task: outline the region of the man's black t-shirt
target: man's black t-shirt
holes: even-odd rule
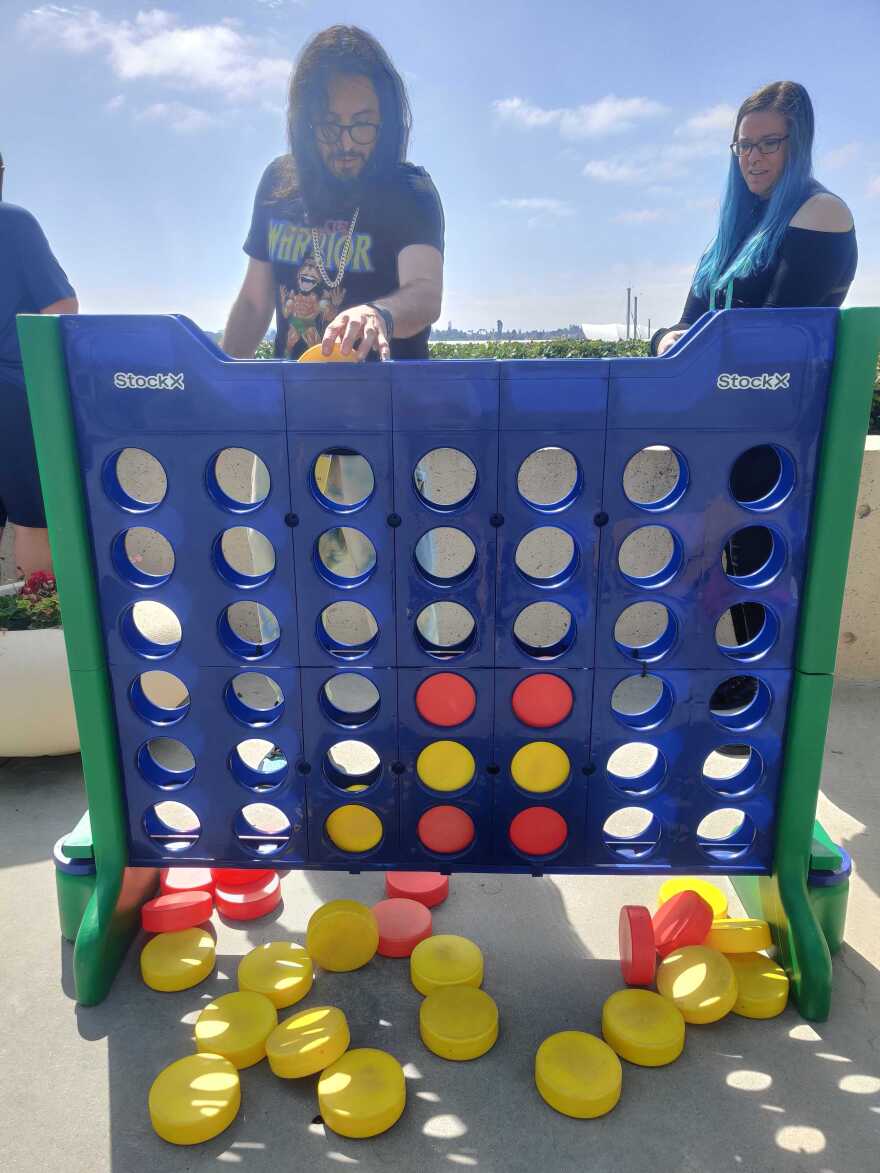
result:
[[[243,249],[249,256],[272,264],[276,299],[276,357],[296,358],[310,346],[320,342],[327,324],[342,310],[387,296],[399,287],[398,254],[408,245],[423,244],[444,250],[444,218],[439,197],[427,171],[410,164],[400,164],[386,182],[376,182],[361,190],[358,217],[343,280],[335,291],[326,286],[314,258],[311,223],[318,227],[318,241],[327,274],[334,278],[354,210],[350,207],[331,208],[311,221],[300,194],[277,195],[286,160],[282,157],[268,165],[256,194],[251,227]],[[390,340],[393,359],[427,359],[429,327],[412,337]]]

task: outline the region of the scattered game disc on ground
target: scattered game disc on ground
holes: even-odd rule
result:
[[[707,901],[712,909],[714,917],[726,917],[728,912],[728,900],[726,894],[716,885],[699,877],[692,877],[676,876],[665,880],[660,888],[658,896],[658,904],[662,905],[678,892],[685,891],[694,891]]]
[[[225,890],[241,887],[252,887],[264,884],[276,873],[273,869],[219,868],[212,871],[213,879],[216,886]]]
[[[214,881],[211,870],[207,868],[185,867],[175,867],[163,869],[160,873],[160,892],[163,894],[175,892],[201,890],[212,892],[214,888]]]
[[[152,1127],[163,1140],[176,1145],[192,1145],[212,1139],[224,1131],[234,1120],[239,1110],[241,1099],[239,1074],[233,1064],[219,1055],[206,1053],[187,1056],[170,1064],[154,1080],[149,1092],[148,1105]]]
[[[515,816],[509,826],[509,838],[514,847],[526,856],[538,857],[553,854],[563,846],[567,838],[568,828],[566,821],[558,812],[543,806],[536,806],[525,809]]]
[[[303,948],[289,941],[275,941],[258,946],[243,957],[239,964],[237,974],[239,989],[260,993],[269,999],[278,1010],[296,1004],[310,992],[313,982],[313,967],[311,959]]]
[[[498,1039],[499,1017],[496,1003],[484,990],[470,986],[452,986],[436,990],[428,995],[421,1004],[419,1018],[421,1038],[427,1048],[444,1059],[459,1061],[472,1060],[488,1052]]]
[[[335,809],[326,819],[324,829],[328,838],[340,850],[348,853],[359,854],[372,850],[380,843],[384,833],[381,819],[374,811],[360,804],[346,804]]]
[[[484,965],[482,952],[476,944],[462,936],[445,934],[430,937],[419,943],[412,952],[410,969],[412,983],[421,994],[427,995],[440,988],[461,985],[479,987],[483,979]]]
[[[318,344],[309,348],[296,360],[301,363],[324,362],[359,362],[356,350],[344,355],[341,350],[341,343],[337,342],[330,355],[324,355],[322,351],[322,344]]]
[[[366,1138],[382,1134],[395,1124],[404,1110],[406,1098],[405,1079],[401,1063],[385,1052],[370,1048],[350,1050],[322,1073],[317,1086],[319,1110],[325,1125],[338,1134],[349,1138]]]
[[[197,1049],[201,1052],[220,1054],[240,1070],[257,1064],[266,1054],[266,1040],[278,1024],[277,1010],[268,998],[261,994],[250,991],[235,991],[217,998],[205,1006],[195,1023],[194,1032]]]
[[[159,896],[145,903],[141,910],[141,920],[143,929],[148,932],[155,933],[176,931],[197,926],[209,920],[213,909],[213,899],[210,891],[200,890],[170,892]]]
[[[313,960],[324,969],[334,972],[349,972],[365,966],[376,953],[379,941],[379,931],[377,922],[372,910],[365,905],[352,900],[337,900],[326,903],[313,913],[308,923],[306,937],[306,951]]]
[[[417,827],[418,838],[427,849],[438,854],[456,854],[468,848],[475,838],[475,825],[469,814],[460,808],[449,805],[431,807],[420,817]]]
[[[656,966],[656,949],[651,915],[647,907],[630,905],[621,907],[619,919],[619,945],[620,961],[623,980],[630,986],[645,986],[653,983]]]
[[[413,900],[402,898],[392,898],[381,901],[374,905],[372,910],[378,925],[379,937],[378,952],[381,956],[396,958],[409,957],[416,945],[432,934],[432,917],[430,911],[422,904]]]
[[[641,1066],[654,1067],[666,1065],[677,1059],[683,1050],[685,1039],[685,1021],[679,1009],[671,1002],[652,991],[641,989],[629,989],[615,992],[605,1001],[602,1012],[602,1031],[604,1039],[621,1058]]]
[[[514,714],[525,725],[535,728],[548,728],[559,724],[569,716],[573,707],[573,693],[571,687],[559,676],[548,673],[539,673],[528,677],[519,683],[513,693],[511,703]]]
[[[472,685],[466,678],[454,673],[437,673],[428,677],[419,685],[415,697],[416,708],[422,719],[432,725],[445,728],[460,725],[472,716],[476,707],[476,693]]]
[[[653,931],[656,948],[661,958],[682,947],[703,944],[712,925],[713,909],[699,893],[687,890],[676,893],[661,905],[653,917]]]
[[[257,919],[270,913],[280,904],[282,898],[280,877],[273,871],[269,879],[254,886],[225,889],[216,888],[214,896],[216,910],[229,921],[248,921]]]
[[[344,1013],[336,1007],[318,1006],[301,1010],[279,1024],[271,1033],[266,1041],[266,1053],[271,1070],[279,1078],[301,1078],[318,1073],[336,1061],[348,1048],[350,1041],[349,1027]]]
[[[789,994],[789,979],[784,969],[773,960],[760,953],[731,954],[728,959],[733,969],[737,984],[737,997],[732,1009],[737,1015],[755,1019],[767,1019],[775,1017],[785,1009]]]
[[[535,741],[521,747],[515,754],[511,762],[510,770],[514,781],[520,788],[532,793],[546,793],[559,789],[570,775],[570,760],[564,750],[556,744],[545,741]]]
[[[687,946],[668,955],[659,965],[656,978],[658,992],[677,1006],[687,1023],[704,1024],[720,1020],[732,1009],[737,997],[737,984],[733,969],[727,958],[715,950],[702,946]]]
[[[582,1119],[599,1117],[611,1111],[619,1101],[622,1084],[622,1068],[619,1058],[608,1044],[595,1036],[577,1031],[564,1031],[551,1036],[542,1043],[537,1052],[535,1062],[535,1081],[540,1094],[547,1103],[557,1111],[568,1116]]]
[[[453,792],[462,789],[472,781],[476,771],[476,764],[473,756],[467,748],[459,742],[448,740],[442,740],[431,743],[422,750],[418,756],[416,764],[416,771],[421,782],[432,791]]]
[[[386,895],[390,898],[401,898],[415,900],[429,908],[433,908],[447,899],[449,892],[449,877],[437,872],[411,872],[399,871],[386,873],[385,882]]]
[[[214,936],[203,928],[190,928],[170,933],[162,933],[149,940],[140,953],[140,966],[143,980],[150,988],[164,992],[185,990],[197,985],[212,972],[217,957]]]
[[[754,953],[771,947],[772,939],[768,922],[759,919],[743,918],[718,918],[713,923],[704,943],[724,954]]]

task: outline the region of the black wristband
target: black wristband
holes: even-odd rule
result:
[[[374,303],[366,303],[383,319],[386,335],[389,341],[392,339],[394,331],[394,319],[390,310]]]

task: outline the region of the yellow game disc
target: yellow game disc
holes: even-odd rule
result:
[[[478,987],[482,984],[484,966],[482,952],[476,944],[461,936],[440,934],[427,938],[416,945],[410,957],[411,980],[416,989],[425,996],[444,987],[460,985]]]
[[[568,1116],[582,1119],[599,1117],[611,1111],[620,1099],[622,1080],[622,1068],[619,1058],[607,1044],[595,1036],[580,1031],[564,1031],[551,1036],[542,1043],[537,1052],[535,1062],[535,1080],[541,1096],[555,1110]]]
[[[375,1136],[390,1129],[402,1115],[406,1100],[405,1077],[400,1063],[389,1054],[375,1049],[363,1048],[349,1051],[322,1073],[318,1081],[318,1101],[320,1113],[326,1125],[335,1132],[348,1138],[363,1138]]]
[[[605,1040],[621,1058],[640,1066],[655,1067],[666,1065],[677,1059],[683,1050],[685,1039],[685,1021],[677,1007],[659,995],[649,990],[632,988],[617,991],[605,1001],[602,1012],[602,1033]]]
[[[309,993],[313,980],[313,968],[311,959],[303,948],[291,942],[277,941],[258,946],[242,958],[237,971],[239,989],[260,993],[269,999],[278,1010],[294,1005]]]
[[[496,1003],[486,992],[478,988],[460,985],[441,988],[428,995],[421,1004],[419,1018],[421,1038],[427,1048],[440,1057],[451,1060],[472,1060],[488,1052],[498,1039],[499,1017]]]
[[[789,992],[789,979],[784,969],[774,961],[761,953],[733,954],[729,958],[736,978],[738,990],[737,998],[733,1006],[733,1012],[741,1016],[757,1019],[768,1019],[779,1015],[786,1008]]]
[[[323,1070],[343,1055],[350,1044],[350,1034],[345,1014],[336,1007],[320,1006],[301,1010],[279,1024],[266,1040],[266,1052],[270,1068],[276,1076],[283,1078],[301,1078]]]
[[[708,935],[703,943],[708,947],[713,948],[724,954],[736,954],[751,953],[770,948],[772,941],[769,925],[765,920],[745,918],[715,918]]]
[[[727,917],[728,907],[727,897],[723,891],[715,885],[699,877],[691,877],[675,876],[664,881],[660,888],[658,898],[658,905],[662,905],[678,892],[685,890],[694,891],[710,904],[715,918]]]
[[[353,853],[362,853],[371,850],[379,844],[383,835],[383,827],[381,819],[371,809],[359,804],[346,804],[335,809],[328,817],[325,823],[325,832],[332,843],[342,851]]]
[[[341,343],[336,342],[330,356],[325,356],[322,352],[322,345],[318,344],[309,348],[299,357],[298,362],[355,362],[359,361],[357,353],[353,351],[348,354],[343,354],[341,350]]]
[[[379,939],[378,923],[371,909],[359,902],[347,900],[338,900],[326,903],[313,914],[308,923],[306,937],[306,950],[311,958],[326,970],[334,972],[348,972],[360,968],[368,963],[377,951]]]
[[[545,741],[534,741],[520,748],[514,756],[511,763],[511,774],[514,780],[522,789],[535,793],[545,793],[555,790],[565,782],[570,773],[570,762],[566,753],[556,744]]]
[[[210,1140],[225,1130],[235,1119],[241,1103],[240,1078],[232,1062],[216,1054],[200,1053],[177,1060],[162,1070],[151,1086],[148,1099],[149,1114],[153,1128],[164,1141],[179,1145],[190,1145]]]
[[[737,984],[731,964],[724,955],[705,946],[686,946],[671,952],[659,965],[656,976],[657,991],[677,1006],[687,1023],[704,1024],[721,1020],[732,1008],[737,998]]]
[[[277,1012],[271,1001],[262,994],[249,991],[237,991],[216,998],[203,1009],[195,1023],[194,1033],[198,1051],[222,1055],[239,1069],[247,1068],[259,1062],[266,1055],[265,1042],[278,1023]]]
[[[476,769],[474,757],[465,746],[455,741],[441,740],[432,743],[425,747],[418,756],[416,767],[419,778],[431,790],[447,792],[457,791],[467,785],[473,779]]]
[[[214,937],[201,926],[172,932],[160,933],[147,942],[140,955],[140,967],[144,982],[153,989],[165,992],[189,989],[205,979],[213,970],[216,957]]]

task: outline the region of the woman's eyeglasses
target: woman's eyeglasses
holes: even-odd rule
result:
[[[761,156],[778,152],[782,143],[790,137],[786,136],[770,136],[757,141],[739,140],[729,145],[731,150],[737,157],[744,157],[749,155],[753,149],[757,148]]]
[[[347,131],[352,141],[358,145],[369,145],[375,142],[380,127],[380,123],[364,122],[359,122],[351,124],[342,124],[331,122],[321,122],[313,124],[313,128],[319,141],[326,145],[335,145],[341,141],[343,133]]]

